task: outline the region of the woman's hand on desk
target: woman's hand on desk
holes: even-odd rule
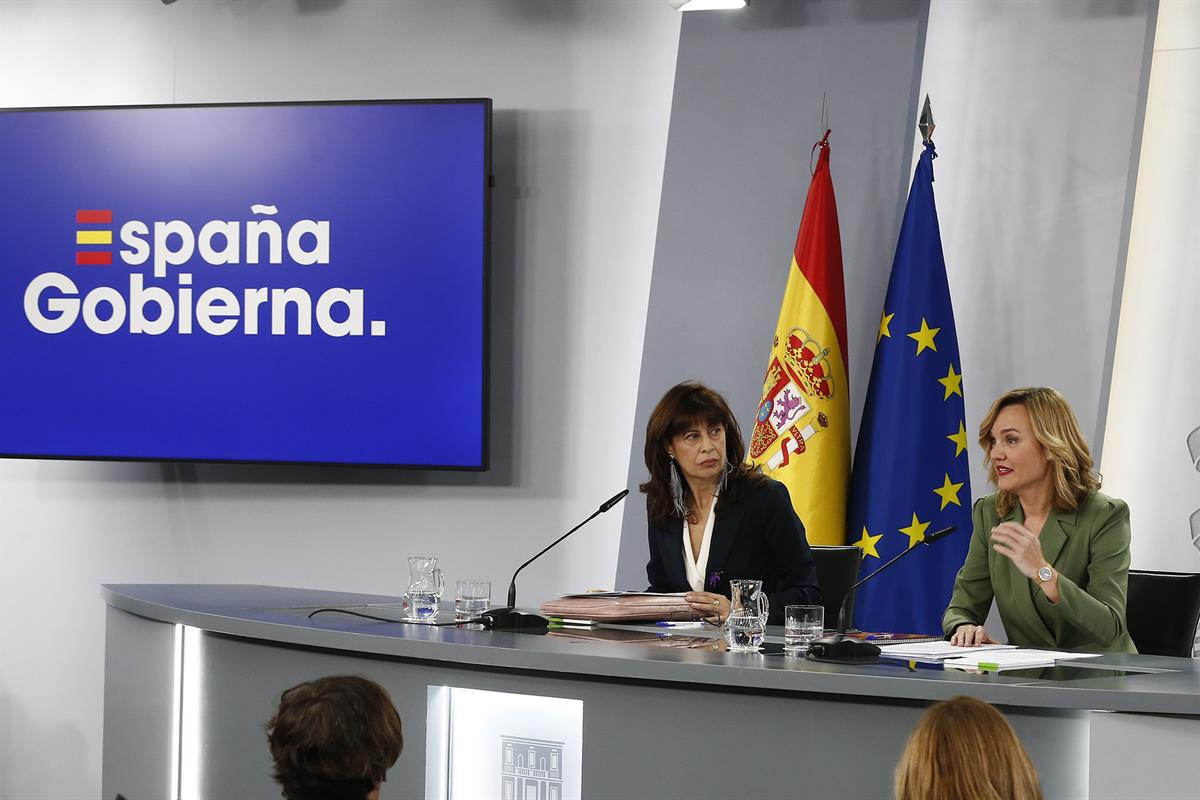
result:
[[[986,644],[994,644],[998,643],[988,635],[984,627],[979,625],[963,624],[956,628],[951,636],[950,643],[957,646],[971,647]]]
[[[707,592],[687,592],[684,597],[694,615],[716,625],[722,624],[729,610],[729,602],[723,595]]]

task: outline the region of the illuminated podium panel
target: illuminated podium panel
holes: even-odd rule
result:
[[[124,585],[107,587],[103,797],[277,798],[263,731],[282,690],[302,681],[331,674],[363,674],[388,688],[404,723],[405,749],[383,788],[383,797],[478,798],[565,800],[581,797],[890,796],[892,771],[910,732],[929,703],[964,693],[1000,706],[1035,760],[1047,797],[1101,797],[1131,762],[1156,776],[1145,784],[1146,798],[1194,795],[1195,778],[1180,768],[1200,746],[1200,672],[1192,660],[1119,655],[1090,659],[1087,667],[1054,668],[1034,674],[985,675],[908,668],[900,663],[863,666],[821,664],[775,655],[721,653],[690,637],[669,637],[648,629],[600,630],[592,638],[384,623],[334,613],[308,614],[318,607],[374,608],[380,615],[398,614],[398,598],[259,586]],[[1111,720],[1133,724],[1148,737],[1161,731],[1155,752],[1141,752]]]

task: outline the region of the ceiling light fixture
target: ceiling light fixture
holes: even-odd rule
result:
[[[676,10],[681,11],[730,10],[744,8],[750,0],[666,0],[667,4]]]

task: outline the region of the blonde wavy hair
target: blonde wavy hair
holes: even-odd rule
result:
[[[895,770],[894,797],[898,800],[1044,800],[1036,770],[1010,724],[994,707],[975,698],[959,696],[933,704],[926,712],[911,735]]]
[[[1030,419],[1033,434],[1048,457],[1053,491],[1053,506],[1059,510],[1074,510],[1092,493],[1100,488],[1101,480],[1093,470],[1094,462],[1073,411],[1063,395],[1051,387],[1026,387],[1011,390],[1000,396],[992,405],[980,425],[978,442],[984,451],[984,462],[991,483],[997,486],[997,477],[990,455],[992,440],[991,431],[1001,410],[1012,405],[1024,405]],[[1010,492],[1000,490],[997,494],[997,511],[1000,516],[1007,515],[1015,506],[1018,498]]]

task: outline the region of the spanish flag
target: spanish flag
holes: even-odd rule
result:
[[[814,147],[820,151],[801,219],[750,446],[750,462],[787,486],[797,513],[805,527],[809,544],[844,545],[846,504],[850,472],[849,419],[845,299],[840,238],[834,192],[830,174],[828,132]]]

